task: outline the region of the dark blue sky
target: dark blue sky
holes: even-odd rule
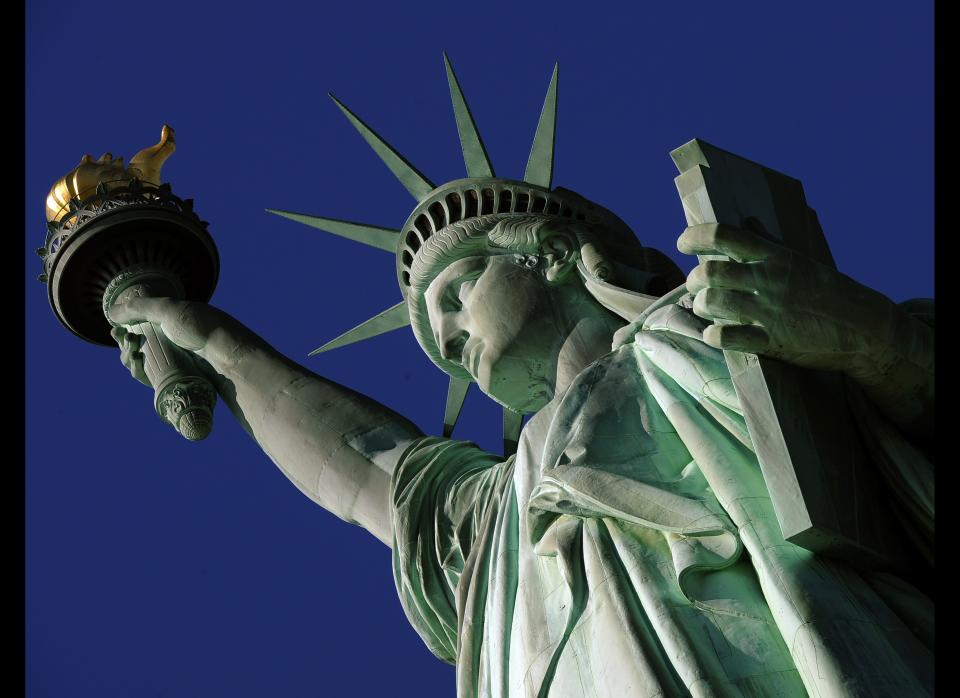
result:
[[[331,90],[437,183],[464,176],[440,53],[449,52],[499,175],[521,178],[552,65],[561,62],[555,184],[573,189],[619,213],[645,243],[665,250],[688,271],[693,263],[674,250],[684,223],[668,152],[696,136],[801,179],[843,272],[897,300],[933,295],[933,11],[931,2],[751,2],[482,4],[468,3],[267,3],[251,6],[194,2],[81,4],[38,0],[26,4],[26,365],[27,695],[109,697],[454,695],[454,670],[433,657],[406,623],[392,582],[389,550],[364,531],[342,522],[305,499],[220,407],[213,435],[200,444],[186,444],[152,414],[151,392],[126,375],[116,351],[85,344],[57,323],[48,305],[34,249],[44,241],[43,203],[50,185],[88,153],[130,156],[157,140],[163,122],[175,127],[178,149],[163,171],[176,193],[193,199],[220,247],[221,281],[212,301],[318,373],[372,396],[416,421],[427,433],[439,433],[446,381],[405,330],[309,360],[308,351],[399,299],[392,257],[264,213],[273,207],[398,227],[414,204],[325,95]],[[479,393],[470,396],[456,435],[499,450],[499,411]]]

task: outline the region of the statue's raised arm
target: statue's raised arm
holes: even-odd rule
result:
[[[214,390],[282,472],[307,496],[341,518],[362,526],[391,546],[390,477],[401,454],[421,433],[412,423],[374,401],[315,374],[283,356],[236,319],[205,302],[212,294],[219,267],[214,243],[188,200],[181,200],[160,182],[161,167],[174,149],[173,130],[164,125],[159,143],[134,155],[128,167],[108,153],[95,161],[89,156],[53,186],[47,199],[48,241],[41,251],[52,305],[60,320],[77,335],[96,343],[119,343],[123,362],[138,380],[154,388],[157,413],[191,441],[205,437],[211,427]]]
[[[205,303],[169,299],[135,298],[110,310],[110,318],[120,326],[146,322],[156,325],[176,345],[200,356],[219,394],[236,418],[276,465],[305,495],[342,519],[361,525],[386,544],[391,546],[390,477],[404,450],[422,434],[414,424],[373,400],[315,374],[280,354],[268,343],[227,313]],[[143,376],[142,357],[138,352],[143,337],[121,330],[114,333],[124,352],[124,361],[138,379]]]

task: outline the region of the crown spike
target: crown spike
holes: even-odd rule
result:
[[[516,453],[522,426],[523,414],[515,412],[505,407],[503,409],[503,439],[504,457],[508,457]]]
[[[268,212],[366,245],[390,252],[396,252],[399,242],[400,230],[352,222],[343,220],[313,216],[274,209],[265,209]]]
[[[398,152],[361,120],[331,93],[331,98],[361,135],[413,197],[419,202],[424,200],[431,191],[437,187],[421,173]]]
[[[446,52],[444,52],[443,57],[460,141],[468,177],[495,177],[493,168],[471,112],[467,104]]]
[[[446,438],[451,436],[460,415],[465,398],[472,381],[460,379],[451,376],[448,387],[444,416],[443,435]]]
[[[555,137],[557,98],[558,62],[554,68],[545,99],[523,178],[525,182],[550,189],[552,183]]]
[[[311,352],[308,356],[313,356],[320,353],[368,339],[411,324],[407,304],[404,300],[362,323]]]

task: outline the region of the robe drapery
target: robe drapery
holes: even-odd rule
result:
[[[689,298],[672,295],[618,335],[619,347],[584,370],[565,391],[525,424],[516,455],[504,460],[468,442],[429,437],[417,441],[403,456],[393,478],[394,577],[407,617],[434,655],[456,665],[458,697],[807,696],[932,696],[933,656],[915,619],[893,613],[897,593],[908,609],[923,607],[924,597],[892,577],[883,584],[783,540],[722,354],[701,341],[706,322],[689,311]],[[932,469],[913,463],[914,491],[908,499],[932,519],[932,500],[924,500],[925,486],[932,490]]]

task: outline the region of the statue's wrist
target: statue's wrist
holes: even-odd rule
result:
[[[934,337],[932,327],[913,317],[891,301],[888,301],[885,325],[876,342],[872,342],[870,350],[859,355],[846,373],[854,379],[877,406],[895,423],[917,435],[929,435],[932,431],[932,411],[934,392]]]
[[[895,375],[906,370],[933,370],[933,330],[888,299],[884,298],[884,307],[876,309],[869,317],[874,320],[875,326],[867,336],[869,341],[860,359],[859,368],[872,374],[876,380],[884,376]]]
[[[840,330],[837,336],[837,353],[841,360],[841,370],[860,382],[877,382],[900,358],[901,348],[899,344],[903,313],[891,300],[884,295],[848,277],[840,275],[846,283],[836,286],[832,299],[834,320]]]

